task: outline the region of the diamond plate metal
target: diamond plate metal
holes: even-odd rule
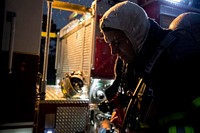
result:
[[[59,107],[57,108],[56,119],[56,125],[55,132],[58,133],[74,133],[86,131],[85,130],[87,124],[88,112],[88,107]]]

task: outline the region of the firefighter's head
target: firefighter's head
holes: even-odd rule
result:
[[[134,3],[129,1],[125,1],[117,4],[110,8],[103,16],[100,21],[100,29],[102,32],[104,36],[104,40],[108,43],[110,44],[112,50],[112,54],[116,54],[120,56],[125,62],[130,62],[134,61],[135,57],[130,57],[130,55],[133,56],[138,54],[138,53],[141,49],[145,40],[146,40],[150,27],[150,23],[148,19],[148,17],[145,11],[141,7]]]

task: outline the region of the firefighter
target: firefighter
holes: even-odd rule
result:
[[[134,91],[133,85],[135,77],[143,77],[147,87],[146,90],[151,91],[152,101],[151,103],[143,101],[141,107],[150,107],[143,109],[142,113],[139,113],[139,128],[130,129],[128,132],[160,133],[200,133],[200,94],[199,90],[200,86],[200,42],[199,38],[200,32],[200,14],[190,12],[182,14],[173,22],[168,29],[162,27],[156,22],[152,18],[148,17],[147,13],[138,5],[129,1],[125,1],[117,4],[110,8],[103,16],[100,21],[100,28],[105,41],[109,44],[112,55],[117,55],[117,63],[115,67],[116,74],[115,81],[111,87],[106,90],[106,95],[109,102],[113,100],[116,95],[119,91],[124,94],[129,90]],[[127,100],[120,99],[122,105],[124,104],[125,109],[129,109],[126,102],[129,98],[125,99]],[[118,102],[113,102],[117,104],[114,110],[119,106]],[[136,112],[130,112],[133,114]],[[141,120],[140,118],[146,118]]]

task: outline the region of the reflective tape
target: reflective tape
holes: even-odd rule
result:
[[[182,112],[178,112],[180,113],[174,113],[162,118],[162,119],[159,120],[159,124],[162,125],[167,123],[171,121],[183,119],[185,116],[186,118],[186,113]]]
[[[195,100],[193,100],[192,104],[196,107],[200,107],[200,97],[196,98]]]
[[[176,126],[171,126],[168,131],[168,133],[177,133],[176,128]]]
[[[172,127],[169,127],[168,133],[195,133],[193,127],[188,126],[182,127],[170,126]]]
[[[185,133],[195,133],[193,127],[185,127]]]

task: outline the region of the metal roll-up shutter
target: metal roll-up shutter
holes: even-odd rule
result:
[[[78,70],[82,70],[81,66],[82,60],[82,51],[83,41],[82,39],[84,35],[84,28],[81,28],[79,29],[72,34],[68,36],[65,40],[65,41],[63,45],[64,45],[64,53],[63,53],[64,55],[63,60],[64,58],[63,63],[63,71],[64,73],[68,72],[72,72]]]
[[[86,20],[73,28],[74,29],[70,31],[63,35],[61,40],[62,50],[62,66],[61,70],[63,77],[65,73],[71,73],[71,72],[79,70],[83,72],[83,75],[87,83],[89,84],[90,80],[90,78],[92,54],[93,36],[94,38],[93,31],[93,27],[91,23],[92,22],[92,18],[90,18]]]
[[[85,79],[88,84],[89,84],[90,80],[91,66],[92,54],[91,56],[92,52],[92,47],[93,41],[92,43],[94,35],[93,34],[93,29],[92,29],[93,27],[91,23],[91,20],[93,19],[89,19],[87,24],[85,25],[85,29],[83,49],[83,59],[82,68]]]

